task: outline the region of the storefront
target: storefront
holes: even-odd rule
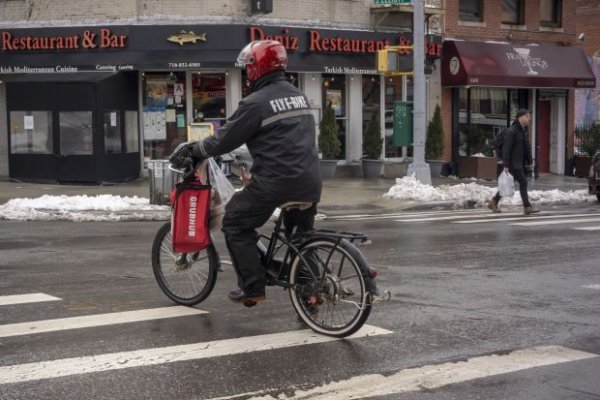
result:
[[[481,156],[494,156],[491,143],[498,133],[509,126],[519,108],[527,108],[533,111],[533,120],[530,132],[534,158],[538,173],[570,174],[573,155],[573,108],[574,89],[595,87],[595,78],[581,49],[574,47],[527,46],[493,43],[458,41],[444,41],[442,55],[442,84],[444,88],[444,97],[451,102],[450,126],[452,149],[452,162],[455,166],[460,157],[469,155],[471,144],[467,138],[474,130],[482,136],[478,150]]]
[[[249,40],[274,39],[283,42],[289,53],[288,78],[307,94],[318,125],[322,108],[328,104],[334,107],[344,150],[339,160],[351,162],[362,157],[362,131],[370,119],[376,116],[383,122],[386,117],[386,108],[394,101],[406,98],[406,79],[388,83],[375,73],[375,52],[387,46],[407,42],[407,38],[392,33],[265,26],[221,25],[123,26],[0,30],[0,80],[5,82],[6,106],[7,126],[0,127],[0,135],[7,138],[8,148],[0,150],[9,154],[8,170],[0,173],[16,179],[96,182],[126,180],[139,175],[145,160],[165,158],[178,143],[187,140],[188,125],[195,122],[211,122],[218,129],[248,91],[244,72],[234,65],[238,52]],[[77,136],[86,152],[87,160],[79,159],[61,169],[76,168],[80,172],[74,179],[65,179],[56,166],[62,162],[66,144],[61,141],[61,112],[74,111],[86,113],[86,120],[76,124],[81,127]],[[120,139],[120,152],[136,160],[134,169],[113,165],[116,148],[108,143]],[[68,99],[71,105],[63,105],[63,101],[39,103],[35,97],[24,93],[41,93],[44,98]],[[110,81],[123,79],[134,83],[111,89],[103,89]],[[65,83],[83,84],[68,93],[55,91]],[[23,166],[46,162],[44,172]],[[430,49],[430,57],[439,57],[442,45]],[[386,154],[397,154],[400,150],[386,147]],[[128,105],[112,105],[126,98]],[[132,112],[136,112],[136,125],[131,122]],[[84,74],[90,82],[82,82]],[[42,150],[38,144],[46,140]]]

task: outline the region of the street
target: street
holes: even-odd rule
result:
[[[374,214],[365,209],[354,215],[337,215],[318,222],[318,228],[366,232],[373,243],[361,248],[370,264],[379,270],[379,285],[392,290],[392,301],[375,305],[365,328],[354,337],[341,340],[314,335],[298,320],[285,290],[268,287],[266,302],[250,309],[228,302],[226,293],[236,288],[236,279],[220,233],[216,242],[225,266],[209,299],[193,308],[176,307],[159,289],[151,272],[150,253],[153,237],[163,222],[0,222],[0,399],[319,399],[375,398],[379,399],[600,399],[600,205],[594,204],[549,206],[536,216],[523,216],[521,209],[506,209],[499,215],[486,210],[430,211]]]

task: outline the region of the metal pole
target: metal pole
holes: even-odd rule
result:
[[[425,144],[426,122],[425,108],[426,94],[424,70],[425,66],[424,31],[424,0],[413,0],[414,14],[413,32],[414,48],[414,57],[413,61],[414,69],[414,83],[413,124],[414,128],[413,139],[413,163],[409,164],[408,175],[415,174],[416,179],[424,184],[431,185],[431,174],[429,165],[425,161]]]

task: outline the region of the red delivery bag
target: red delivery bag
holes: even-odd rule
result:
[[[203,185],[199,183],[181,182],[176,185],[171,197],[173,210],[172,215],[171,228],[172,242],[174,251],[178,253],[194,253],[203,250],[211,244],[209,221],[210,221],[210,209],[211,185]]]

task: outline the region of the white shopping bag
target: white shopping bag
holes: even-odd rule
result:
[[[498,190],[501,197],[512,197],[515,192],[514,178],[509,172],[503,171],[498,178]]]
[[[209,184],[212,186],[211,195],[210,222],[210,231],[218,229],[222,226],[222,222],[225,212],[225,207],[235,192],[235,189],[229,181],[217,163],[212,157],[202,162],[196,171],[196,175],[202,184]]]

